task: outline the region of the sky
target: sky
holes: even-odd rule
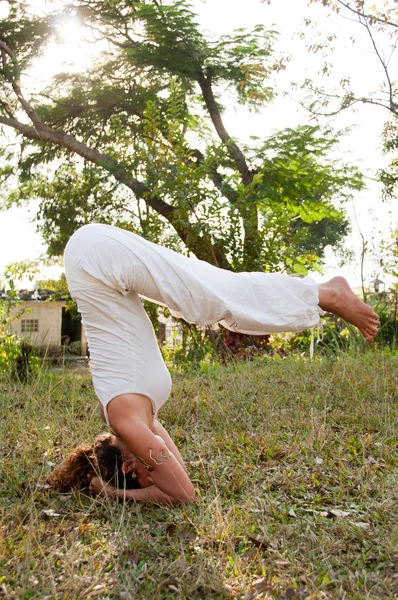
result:
[[[299,36],[299,31],[311,29],[302,27],[303,17],[309,18],[317,23],[313,30],[321,32],[319,40],[324,42],[329,32],[339,33],[338,37],[331,42],[337,49],[328,57],[333,63],[333,72],[325,81],[330,87],[344,75],[351,75],[355,89],[364,94],[380,80],[380,70],[367,38],[361,34],[361,28],[352,22],[332,14],[320,5],[307,7],[307,0],[273,0],[270,5],[259,0],[247,0],[243,3],[229,0],[194,0],[193,5],[202,29],[215,35],[229,32],[238,27],[250,28],[259,22],[280,32],[276,44],[276,53],[289,53],[291,58],[286,71],[278,74],[276,82],[281,89],[289,90],[291,80],[302,81],[307,77],[316,78],[323,63],[322,56],[309,54]],[[341,270],[335,257],[329,252],[324,278],[339,271],[346,275],[355,287],[360,283],[359,262],[361,235],[377,248],[381,237],[385,237],[390,226],[398,222],[398,212],[395,206],[382,203],[380,186],[373,179],[376,171],[386,161],[381,152],[381,131],[388,116],[386,110],[363,106],[356,111],[347,111],[328,121],[337,129],[351,128],[350,133],[342,138],[338,153],[342,160],[358,165],[368,177],[367,190],[357,195],[348,210],[353,230],[346,243],[356,257],[352,263]],[[286,96],[279,96],[256,115],[229,101],[224,117],[226,128],[235,137],[245,141],[251,135],[266,135],[285,127],[292,127],[309,122],[309,113],[297,103],[303,92],[295,91]],[[15,261],[35,258],[46,251],[34,224],[35,206],[0,212],[0,276],[5,265]],[[33,72],[36,77],[47,77],[61,68],[63,62],[79,71],[91,62],[90,49],[80,40],[81,32],[73,22],[66,22],[64,28],[64,47],[52,47]],[[368,261],[366,277],[369,282],[376,274],[374,264]],[[36,0],[35,5],[46,7],[46,0]],[[355,45],[350,39],[351,33],[355,33]],[[0,13],[5,4],[3,0],[0,4]]]

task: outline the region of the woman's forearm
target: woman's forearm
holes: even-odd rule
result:
[[[106,495],[112,498],[119,498],[123,500],[132,500],[141,503],[151,503],[172,506],[176,506],[184,502],[184,500],[168,495],[155,485],[137,489],[126,489],[116,488],[110,484],[103,481],[99,477],[95,477],[91,480],[90,489],[98,495]]]
[[[166,494],[155,485],[153,485],[148,487],[139,489],[114,489],[120,499],[127,500],[133,500],[140,503],[151,503],[172,506],[176,506],[185,502],[179,498],[175,498]]]

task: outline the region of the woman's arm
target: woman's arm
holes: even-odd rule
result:
[[[141,503],[152,503],[162,505],[175,506],[183,502],[164,493],[155,485],[139,489],[122,489],[116,488],[97,477],[93,477],[90,483],[90,487],[89,489],[98,495],[105,495],[112,498],[119,498],[123,500],[132,500]]]
[[[193,502],[195,498],[194,488],[184,467],[178,460],[174,454],[170,451],[165,442],[161,437],[153,433],[149,427],[144,423],[131,417],[130,422],[123,421],[113,426],[124,442],[129,449],[146,468],[150,471],[150,475],[156,487],[167,496],[172,498],[179,502]]]
[[[195,492],[191,481],[183,466],[166,444],[162,437],[154,433],[149,425],[153,426],[151,413],[149,414],[147,409],[152,407],[150,400],[142,396],[131,394],[126,394],[114,398],[108,406],[108,413],[110,424],[117,434],[123,441],[132,454],[150,471],[151,477],[155,485],[162,493],[178,502],[193,502],[195,498]],[[144,403],[146,399],[149,404]]]
[[[155,419],[154,424],[152,429],[155,434],[161,437],[164,441],[167,447],[176,458],[187,473],[187,469],[184,461],[177,447],[165,428],[161,425],[157,419]]]

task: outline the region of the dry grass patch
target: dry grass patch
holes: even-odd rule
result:
[[[103,429],[89,378],[83,375],[45,374],[23,387],[4,380],[0,382],[0,457],[1,465],[0,597],[62,599],[116,598],[125,599],[285,599],[289,598],[390,599],[398,597],[398,581],[397,358],[371,351],[363,356],[316,360],[264,360],[211,368],[205,373],[176,376],[173,394],[160,416],[180,446],[198,491],[198,504],[174,509],[138,506],[94,499],[81,492],[57,494],[40,486],[43,476],[76,444],[90,440]]]

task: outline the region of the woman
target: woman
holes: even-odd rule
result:
[[[368,341],[373,341],[379,322],[375,312],[355,296],[344,279],[337,277],[319,286],[309,276],[302,279],[281,274],[235,273],[220,269],[202,261],[188,258],[152,243],[132,233],[111,226],[94,224],[82,227],[71,238],[65,250],[65,269],[71,295],[76,300],[87,333],[94,387],[99,400],[102,417],[114,434],[107,442],[118,454],[110,473],[103,467],[103,461],[96,445],[84,454],[83,461],[92,473],[94,467],[100,475],[91,478],[91,488],[94,492],[146,502],[173,504],[194,501],[195,493],[178,450],[156,417],[159,409],[166,401],[171,389],[171,379],[161,355],[151,323],[144,310],[140,297],[168,307],[172,315],[193,323],[205,325],[220,323],[229,330],[258,335],[288,331],[295,332],[318,325],[324,311],[331,312],[356,325]],[[67,461],[51,477],[62,488],[61,481],[71,469]],[[126,476],[132,469],[142,489],[127,489]]]

